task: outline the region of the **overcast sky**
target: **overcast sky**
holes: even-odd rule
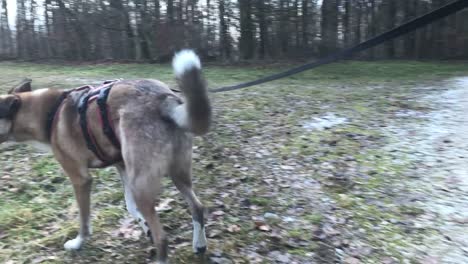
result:
[[[9,19],[9,23],[11,27],[15,27],[16,23],[17,5],[17,0],[6,0],[7,4]],[[43,6],[44,0],[36,0],[37,9],[36,10],[37,14],[42,14],[37,17],[39,24],[43,19],[43,14],[44,10]]]
[[[11,26],[15,25],[16,15],[16,1],[18,0],[7,0],[7,7],[9,18],[9,23]]]

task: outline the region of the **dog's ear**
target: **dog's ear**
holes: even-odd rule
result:
[[[1,98],[0,99],[0,119],[6,118],[10,119],[15,115],[19,108],[21,104],[21,102],[18,96],[16,96],[10,95],[12,96],[8,96]]]
[[[31,84],[32,80],[28,78],[25,78],[21,83],[9,90],[8,94],[20,93],[24,92],[28,92],[32,91],[32,89]]]

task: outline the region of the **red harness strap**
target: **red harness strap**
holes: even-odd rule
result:
[[[93,87],[88,85],[80,87],[64,92],[60,98],[54,111],[50,116],[48,122],[48,128],[50,136],[49,138],[52,138],[52,134],[57,122],[63,103],[70,93],[77,91],[89,90],[80,100],[78,106],[78,110],[80,118],[80,124],[87,146],[96,156],[99,159],[106,165],[110,165],[121,160],[121,155],[116,159],[108,158],[99,146],[99,145],[96,139],[88,125],[87,111],[88,105],[94,101],[97,101],[98,106],[98,112],[99,120],[105,134],[114,146],[118,149],[120,149],[120,143],[115,133],[113,121],[110,116],[110,112],[106,103],[108,94],[113,85],[119,80],[116,81],[106,82],[102,85],[97,87]]]
[[[96,152],[96,156],[102,161],[106,163],[112,163],[112,159],[106,157],[106,156],[102,150],[99,146],[99,145],[89,126],[87,124],[87,132],[91,141],[91,143],[95,146]],[[97,98],[97,94],[89,99],[87,103],[89,104],[96,100]],[[102,126],[103,126],[102,117],[100,113],[98,114],[101,125]],[[88,120],[86,116],[86,123],[88,123]]]

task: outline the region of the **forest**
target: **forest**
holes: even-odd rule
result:
[[[450,2],[448,0],[245,0],[86,0],[0,0],[0,59],[86,61],[135,61],[164,62],[169,61],[174,51],[186,47],[194,48],[206,60],[225,62],[252,60],[302,60],[320,57],[360,42]],[[408,35],[359,55],[356,59],[468,59],[468,9]]]
[[[151,240],[166,232],[170,263],[251,264],[275,263],[280,264],[401,264],[468,263],[468,38],[468,8],[410,33],[338,62],[308,70],[295,75],[243,89],[213,93],[217,89],[282,73],[285,69],[324,57],[362,42],[453,1],[448,0],[0,0],[0,217],[0,263],[60,264],[65,263],[151,263],[164,257],[165,249],[156,250]],[[151,157],[153,171],[138,168],[132,172],[157,176],[146,184],[158,183],[155,216],[160,218],[163,232],[148,232],[147,221],[135,214],[136,206],[123,186],[137,178],[124,179],[115,168],[91,170],[86,180],[75,180],[60,163],[61,148],[72,149],[85,139],[84,127],[61,140],[59,131],[87,123],[98,139],[108,134],[102,125],[113,109],[117,113],[113,122],[123,124],[130,118],[136,122],[114,127],[122,144],[121,153],[133,149]],[[185,98],[204,96],[205,91],[185,89],[169,63],[176,52],[184,48],[194,49],[200,57],[203,68],[194,60],[192,67],[202,68],[213,111],[211,131],[206,135],[193,137],[192,154],[184,148],[176,121],[162,114],[166,99],[180,96],[180,102]],[[206,227],[206,247],[196,244],[205,234],[192,216],[193,209],[169,175],[163,174],[157,164],[192,157],[191,168],[179,168],[193,173],[193,190],[205,207],[201,223]],[[123,79],[122,84],[141,83],[139,87],[123,86],[124,100],[109,99],[105,113],[92,104],[88,112],[104,117],[92,124],[77,99],[88,97],[73,88],[91,85],[99,88],[105,80]],[[91,192],[90,198],[77,192],[77,197],[91,204],[91,217],[83,226],[93,227],[92,238],[79,226],[80,212],[90,212],[75,199],[76,186]],[[40,149],[20,142],[22,128],[41,138]],[[174,146],[167,156],[158,148],[150,149],[154,142]],[[134,132],[145,144],[133,146],[127,137]],[[176,91],[170,94],[159,82],[154,88],[147,79],[157,79]],[[167,131],[173,135],[167,141],[153,131]],[[145,91],[157,94],[166,90],[152,103]],[[26,92],[11,88],[28,87],[32,79],[33,92]],[[190,109],[207,108],[187,101]],[[46,137],[56,129],[57,140]],[[43,145],[55,150],[44,152]],[[100,91],[98,103],[107,88]]]

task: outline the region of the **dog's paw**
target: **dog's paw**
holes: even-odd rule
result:
[[[75,239],[69,240],[64,244],[64,248],[69,251],[76,250],[80,249],[84,241],[84,240],[81,236],[77,236]]]
[[[193,228],[194,226],[193,235],[193,250],[195,254],[204,254],[207,248],[207,242],[205,232],[205,228],[201,226],[199,222],[195,221],[193,221]]]
[[[204,254],[206,251],[207,247],[205,245],[204,247],[200,247],[194,248],[195,254],[200,255]]]

